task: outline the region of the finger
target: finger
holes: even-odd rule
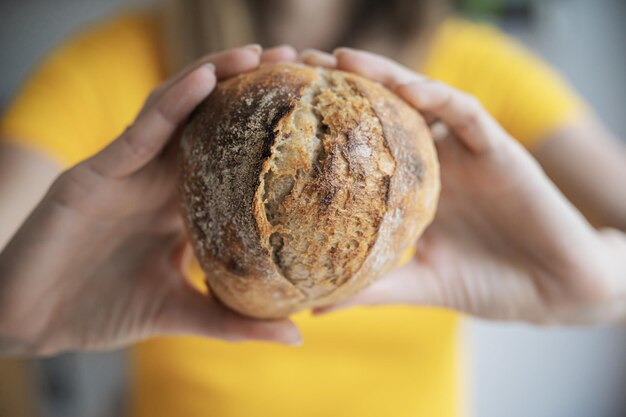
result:
[[[213,64],[205,64],[190,73],[162,93],[159,98],[141,113],[132,125],[118,138],[97,154],[88,160],[90,168],[101,175],[115,178],[119,178],[129,175],[143,167],[157,155],[168,142],[179,125],[190,113],[215,87],[216,81]]]
[[[209,68],[213,65],[215,76],[219,79],[229,77],[236,74],[254,69],[259,66],[262,47],[257,44],[252,44],[226,51],[208,55],[202,58],[182,71],[176,76],[164,83],[151,94],[138,116],[138,119],[144,118],[145,114],[153,110],[156,102],[162,99],[164,94],[172,88],[172,86],[179,84],[193,73],[203,68]]]
[[[186,76],[192,71],[205,64],[212,63],[215,67],[216,76],[219,79],[226,77],[234,73],[243,72],[253,69],[258,65],[262,49],[260,45],[256,44],[251,44],[240,47],[204,56],[188,66],[161,86],[165,89]]]
[[[193,71],[209,63],[214,65],[216,75],[218,79],[226,78],[239,73],[249,71],[255,69],[259,65],[262,48],[257,44],[251,44],[225,51],[207,55],[199,59],[159,86],[150,95],[144,105],[140,114],[150,107],[153,102],[160,97],[162,93]]]
[[[442,141],[450,137],[450,132],[447,126],[442,122],[438,120],[430,124],[430,128],[431,134],[433,138],[436,143]]]
[[[313,312],[314,315],[320,315],[338,311],[354,307],[369,307],[383,305],[408,304],[408,301],[403,302],[407,297],[406,291],[401,291],[401,286],[397,284],[395,277],[393,280],[384,279],[375,283],[371,286],[366,288],[353,297],[338,303],[332,305],[314,309]]]
[[[173,262],[181,274],[185,274],[193,257],[193,250],[190,242],[184,239],[178,246],[174,252]]]
[[[185,284],[178,293],[168,298],[157,319],[156,326],[157,333],[171,335],[195,335],[220,339],[233,342],[249,340],[265,341],[291,345],[301,345],[301,337],[297,328],[290,320],[258,320],[244,317],[228,309],[213,299],[199,293]]]
[[[307,64],[307,65],[323,67],[333,69],[337,67],[337,58],[332,54],[315,49],[310,48],[305,50],[301,52],[300,57],[303,63]]]
[[[420,275],[424,275],[417,262],[411,261],[402,267],[395,269],[389,276],[385,277],[366,288],[356,295],[342,302],[329,306],[314,309],[312,314],[317,315],[326,314],[351,307],[360,306],[397,305],[409,305],[428,304],[432,301],[426,290],[427,289],[422,283],[426,281],[420,279]]]
[[[297,52],[292,46],[286,45],[282,45],[275,47],[266,49],[262,52],[261,57],[261,62],[265,63],[294,62],[298,56]]]
[[[420,111],[426,111],[431,113],[448,126],[453,132],[455,137],[461,140],[465,146],[474,152],[481,153],[491,148],[494,142],[508,136],[499,125],[487,112],[476,98],[442,83],[434,81],[414,81],[399,86],[394,90],[404,99]]]
[[[420,113],[424,119],[427,125],[431,126],[434,123],[438,121],[438,118],[430,112],[422,111]]]
[[[332,305],[315,308],[311,311],[314,316],[319,316],[347,309],[353,307],[368,307],[384,304],[390,305],[396,303],[391,299],[385,302],[381,300],[386,298],[383,291],[379,288],[379,286],[375,284],[373,286],[367,288],[356,295],[344,301]]]
[[[413,81],[425,79],[425,77],[405,67],[386,57],[372,53],[348,48],[339,48],[334,51],[337,62],[337,68],[343,70],[353,72],[375,81],[379,82],[390,88]]]
[[[171,170],[173,170],[169,172],[175,172],[180,161],[180,157],[179,159],[181,149],[180,142],[181,142],[185,126],[183,122],[177,128],[171,136],[167,144],[159,155],[160,163],[162,162],[164,166]]]
[[[208,56],[206,61],[213,64],[216,68],[215,72],[218,80],[234,76],[240,73],[253,70],[260,64],[261,50],[261,46],[256,44],[246,45],[246,46]]]

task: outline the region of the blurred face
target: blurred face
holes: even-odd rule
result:
[[[267,15],[268,19],[267,33],[272,44],[288,43],[301,50],[310,47],[321,49],[329,49],[334,46],[342,32],[342,26],[348,17],[355,0],[273,0],[267,3],[271,10]]]

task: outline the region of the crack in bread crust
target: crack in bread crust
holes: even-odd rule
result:
[[[334,303],[354,293],[395,266],[405,250],[411,246],[434,215],[439,187],[438,167],[434,145],[423,119],[408,105],[384,87],[353,74],[293,64],[279,64],[260,68],[219,83],[216,89],[195,111],[183,133],[180,164],[180,191],[185,222],[211,292],[224,303],[242,314],[262,318],[279,318],[306,308]]]
[[[362,265],[376,239],[379,226],[386,211],[389,180],[395,169],[395,163],[385,142],[381,124],[368,102],[352,85],[342,73],[317,69],[317,77],[297,103],[293,111],[281,124],[275,140],[261,186],[266,217],[272,228],[272,234],[268,237],[274,261],[282,275],[302,291],[308,299],[315,300],[332,292],[351,278]]]

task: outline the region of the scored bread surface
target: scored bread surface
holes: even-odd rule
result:
[[[181,190],[185,219],[210,288],[220,300],[243,314],[266,318],[284,316],[304,308],[329,304],[355,292],[396,265],[403,251],[410,247],[433,216],[439,187],[437,162],[432,141],[421,117],[405,103],[382,86],[352,74],[291,64],[264,67],[220,83],[211,95],[195,112],[182,137]]]

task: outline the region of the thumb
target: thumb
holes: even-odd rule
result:
[[[165,301],[161,311],[156,320],[156,331],[161,334],[174,335],[194,335],[225,340],[234,342],[252,340],[272,342],[296,346],[302,343],[300,332],[293,322],[287,319],[273,320],[261,320],[245,317],[225,307],[213,297],[204,295],[195,290],[185,283],[179,290]]]
[[[354,296],[350,298],[335,304],[313,309],[313,315],[321,315],[351,307],[359,306],[404,305],[423,306],[436,304],[432,289],[429,283],[430,281],[428,271],[423,267],[419,263],[414,257],[403,266],[396,269],[385,277],[366,288]]]
[[[406,296],[402,290],[402,286],[396,277],[392,275],[381,280],[364,289],[355,295],[343,301],[330,305],[313,309],[313,315],[321,315],[346,309],[352,307],[358,307],[398,304],[402,304],[402,296]]]
[[[108,177],[121,178],[136,172],[155,158],[168,143],[179,126],[189,115],[196,106],[211,93],[216,84],[215,67],[211,64],[205,64],[193,70],[161,92],[155,100],[148,99],[145,107],[140,113],[134,123],[119,137],[102,150],[88,160],[90,167],[96,172]]]

